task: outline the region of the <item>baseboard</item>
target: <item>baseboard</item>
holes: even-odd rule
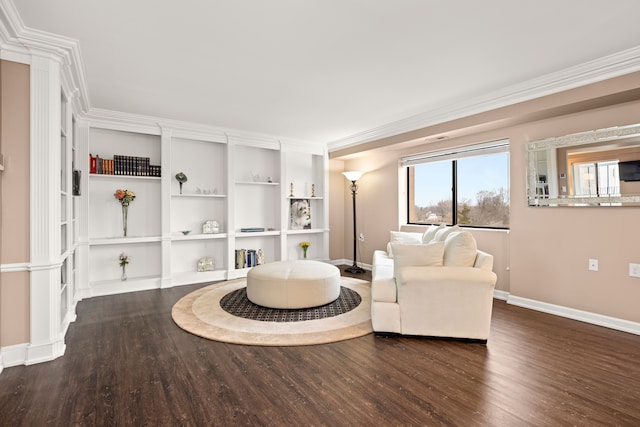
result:
[[[0,352],[2,355],[2,363],[0,366],[5,367],[9,367],[21,365],[25,365],[26,363],[28,343],[23,343],[23,344],[19,344],[0,348]]]
[[[494,299],[503,300],[503,301],[507,301],[509,297],[509,292],[500,290],[495,290],[494,288],[493,297]]]
[[[640,335],[640,323],[634,322],[612,317],[552,304],[515,296],[509,296],[506,303],[567,318],[634,334]]]

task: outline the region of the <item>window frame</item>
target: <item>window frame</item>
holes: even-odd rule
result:
[[[401,167],[405,168],[406,179],[405,184],[406,195],[405,199],[406,205],[406,224],[422,226],[436,224],[434,223],[426,223],[411,222],[411,178],[411,173],[410,168],[417,165],[446,160],[451,161],[452,185],[451,195],[452,209],[452,224],[446,224],[451,226],[456,225],[468,228],[499,230],[510,230],[510,226],[498,226],[463,224],[458,224],[458,190],[457,161],[464,158],[475,157],[503,153],[507,153],[510,160],[509,139],[503,139],[459,148],[420,154],[412,156],[405,157],[401,159]],[[508,186],[507,191],[510,192],[510,167],[509,165],[507,184]],[[413,182],[414,190],[415,196],[415,182]]]

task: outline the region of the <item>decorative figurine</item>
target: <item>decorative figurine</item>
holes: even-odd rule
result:
[[[311,187],[311,197],[315,197],[315,184],[312,184]]]
[[[188,180],[187,176],[182,172],[180,172],[174,176],[179,183],[180,189],[180,194],[182,194],[182,189],[183,183],[187,182]]]
[[[213,258],[209,257],[204,257],[199,259],[197,267],[197,271],[199,272],[210,271],[214,270],[214,265]]]
[[[294,197],[293,190],[293,184],[291,181],[290,186],[290,193],[289,197]]]
[[[203,223],[202,228],[202,233],[205,234],[216,234],[220,232],[220,227],[217,221],[213,220],[208,220]]]

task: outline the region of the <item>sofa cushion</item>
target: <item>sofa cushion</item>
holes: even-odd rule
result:
[[[449,227],[444,227],[438,230],[435,235],[434,239],[431,241],[440,241],[445,242],[446,238],[450,233],[460,231],[460,227],[456,224],[456,225]]]
[[[458,231],[449,233],[444,243],[444,251],[443,262],[444,266],[463,267],[473,267],[477,256],[477,245],[475,239],[471,233],[467,231]]]
[[[433,242],[433,243],[417,245],[394,243],[391,244],[392,250],[394,254],[394,276],[398,278],[398,269],[407,266],[443,266],[444,242]]]
[[[423,233],[412,232],[390,231],[390,240],[387,246],[387,250],[388,256],[393,257],[393,251],[391,247],[391,243],[396,243],[417,245],[423,243],[422,239]]]
[[[425,231],[422,237],[422,243],[426,243],[425,244],[429,243],[435,238],[436,234],[439,230],[443,229],[447,226],[443,223],[442,223],[438,225],[430,225]]]

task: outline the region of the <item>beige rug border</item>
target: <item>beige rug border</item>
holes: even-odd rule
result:
[[[360,279],[341,277],[341,285],[354,290],[360,294],[362,301],[359,306],[347,313],[330,318],[297,322],[265,322],[241,318],[230,314],[218,307],[222,297],[232,291],[246,286],[246,279],[238,279],[217,283],[197,290],[181,298],[172,308],[172,318],[179,327],[193,334],[207,339],[235,344],[267,346],[297,346],[330,343],[364,336],[373,332],[370,317],[371,302],[370,297],[370,283]],[[218,310],[210,310],[215,306]]]

